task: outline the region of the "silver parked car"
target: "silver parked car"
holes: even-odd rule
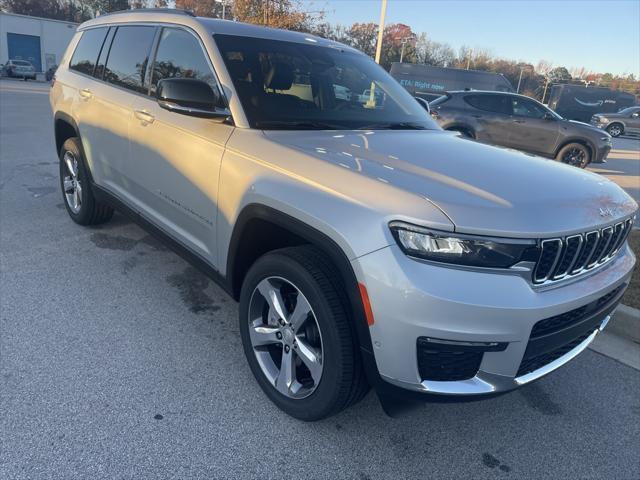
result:
[[[183,12],[163,10],[104,15],[80,25],[58,69],[50,96],[55,122],[56,147],[60,157],[60,184],[68,215],[81,226],[107,222],[117,207],[162,237],[224,287],[239,304],[239,328],[246,359],[260,387],[279,408],[300,419],[313,420],[332,415],[363,398],[371,385],[380,393],[413,391],[423,395],[482,396],[513,389],[542,377],[580,354],[605,326],[628,284],[636,259],[626,243],[638,206],[623,190],[603,177],[552,161],[468,141],[439,128],[420,104],[369,57],[347,46],[309,35],[193,16]],[[339,93],[368,91],[368,101]]]
[[[616,113],[602,113],[593,115],[591,119],[591,124],[599,128],[607,131],[611,136],[616,137],[626,133],[633,134],[631,133],[640,134],[640,106],[626,108]]]
[[[29,62],[24,60],[10,59],[3,67],[3,71],[4,75],[13,78],[21,78],[25,80],[29,79],[36,80],[36,72],[34,66]]]

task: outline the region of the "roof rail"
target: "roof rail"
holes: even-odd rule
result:
[[[141,8],[139,9],[135,9],[121,10],[107,13],[99,15],[99,16],[95,18],[101,18],[107,16],[117,15],[121,14],[141,12],[148,13],[160,13],[171,14],[186,15],[194,17],[196,16],[194,12],[190,10],[177,9],[165,8]]]

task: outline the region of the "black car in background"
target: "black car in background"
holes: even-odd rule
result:
[[[625,92],[617,91],[602,87],[588,87],[577,85],[562,84],[552,86],[548,100],[548,106],[557,113],[563,117],[569,119],[589,123],[593,115],[600,113],[614,113],[631,106],[635,105],[636,101],[635,96]]]
[[[414,64],[393,62],[389,73],[407,90],[415,97],[422,98],[428,101],[434,100],[447,91],[460,90],[479,90],[513,92],[514,90],[507,78],[500,74],[482,71],[457,69],[431,66],[422,64]]]
[[[565,119],[542,104],[526,96],[511,93],[478,91],[458,91],[447,93],[430,103],[431,114],[444,129],[458,131],[463,135],[481,142],[512,148],[561,161],[574,166],[584,168],[590,163],[602,163],[611,149],[611,135],[593,126]]]

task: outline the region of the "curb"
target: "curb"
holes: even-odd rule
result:
[[[640,344],[640,310],[620,304],[615,311],[607,329],[605,330]]]

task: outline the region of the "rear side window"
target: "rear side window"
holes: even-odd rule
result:
[[[149,58],[149,54],[155,34],[155,27],[147,26],[124,26],[117,29],[108,55],[104,75],[104,81],[141,93],[147,93],[145,86],[145,74]]]
[[[199,41],[191,34],[185,30],[172,28],[165,28],[162,33],[155,58],[152,75],[152,92],[159,81],[166,78],[189,78],[201,80],[206,82],[214,89],[218,88],[215,79]]]
[[[484,94],[480,95],[466,95],[464,101],[473,107],[484,111],[509,115],[511,114],[511,99],[506,95],[497,95]]]
[[[71,59],[69,68],[76,71],[89,75],[93,75],[94,70],[99,53],[108,30],[107,28],[97,28],[84,31]]]

